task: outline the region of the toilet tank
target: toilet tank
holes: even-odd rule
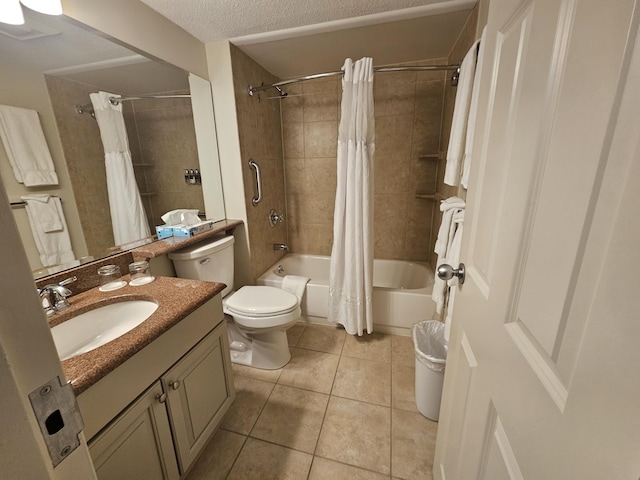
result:
[[[223,298],[233,289],[234,271],[234,236],[227,236],[210,239],[171,253],[168,256],[173,262],[178,277],[224,283],[228,286],[222,292]]]

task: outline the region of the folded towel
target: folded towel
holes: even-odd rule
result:
[[[447,153],[447,159],[445,171],[444,182],[449,185],[456,186],[459,184],[463,153],[466,137],[471,96],[476,68],[478,41],[476,41],[463,59],[460,69],[460,74],[457,89],[455,103],[449,142]]]
[[[462,175],[460,183],[467,190],[473,149],[473,143],[475,131],[479,93],[480,75],[478,74],[481,70],[484,57],[484,50],[486,43],[486,25],[481,36],[476,65],[476,74],[474,77],[467,125],[467,129],[463,159]]]
[[[0,105],[0,135],[16,180],[26,186],[57,185],[58,180],[48,146],[36,111],[4,105]]]
[[[41,262],[44,267],[72,262],[75,258],[71,245],[67,226],[61,204],[60,199],[56,197],[50,197],[49,202],[53,206],[49,208],[55,208],[62,227],[59,231],[45,232],[40,223],[37,215],[42,203],[40,200],[34,200],[28,197],[23,197],[26,203],[25,207],[36,246],[40,254],[40,258]]]
[[[283,278],[281,288],[284,290],[294,294],[298,299],[299,304],[302,300],[306,286],[306,285],[310,280],[310,278],[301,276],[293,275],[287,275]]]
[[[36,194],[23,196],[20,198],[28,203],[31,214],[37,221],[44,233],[49,233],[63,230],[63,225],[56,204],[52,199],[51,195],[45,194]]]

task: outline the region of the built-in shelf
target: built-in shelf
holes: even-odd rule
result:
[[[417,197],[415,198],[425,199],[440,200],[442,197],[440,193],[434,192],[417,192],[415,196]]]
[[[422,160],[438,160],[440,159],[440,155],[436,153],[434,154],[429,154],[419,155],[418,158]]]
[[[156,192],[143,192],[145,193],[140,193],[141,196],[146,197],[158,195],[158,193]]]

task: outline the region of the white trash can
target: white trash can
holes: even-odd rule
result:
[[[417,409],[423,416],[438,422],[447,352],[447,346],[444,337],[444,323],[436,320],[426,320],[415,324],[412,329],[412,335],[414,343],[415,359],[415,392]]]

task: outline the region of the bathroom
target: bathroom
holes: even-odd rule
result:
[[[268,126],[277,130],[266,135],[252,128],[252,119],[248,118],[246,128],[242,125],[244,113],[238,113],[238,122],[218,123],[219,146],[221,158],[222,177],[235,179],[225,184],[225,205],[228,218],[238,218],[244,220],[248,231],[239,231],[237,235],[239,252],[236,264],[238,271],[236,282],[249,284],[277,260],[283,253],[272,249],[273,243],[287,243],[293,252],[326,254],[327,244],[327,214],[318,219],[318,223],[308,224],[310,228],[300,229],[302,217],[297,214],[296,209],[302,210],[310,206],[296,202],[295,195],[289,196],[288,182],[292,181],[296,175],[307,175],[311,172],[296,172],[291,160],[300,159],[300,150],[296,151],[295,140],[287,142],[287,135],[295,136],[293,130],[302,126],[304,132],[306,122],[304,111],[306,104],[302,107],[302,122],[296,122],[296,104],[292,101],[291,110],[285,114],[288,107],[283,105],[289,100],[296,100],[295,93],[297,88],[292,88],[291,98],[281,100],[271,99],[262,101],[262,105],[266,105],[268,110],[276,110],[272,105],[283,104],[281,131],[277,132],[278,120]],[[391,256],[397,255],[404,259],[428,261],[433,265],[433,258],[429,258],[429,248],[425,253],[421,248],[424,244],[426,238],[433,242],[433,224],[438,221],[432,219],[437,216],[432,207],[424,207],[433,201],[414,198],[416,190],[410,180],[425,182],[430,180],[428,171],[424,176],[418,174],[414,180],[412,171],[409,175],[409,186],[383,185],[376,193],[378,210],[385,215],[376,219],[380,231],[386,234],[376,238],[376,247],[382,255],[389,252]],[[251,171],[245,166],[245,148],[251,150],[251,142],[260,142],[267,138],[278,138],[278,135],[285,138],[284,145],[278,143],[265,147],[259,144],[257,153],[248,152],[249,156],[262,157],[264,165],[269,165],[270,159],[278,158],[277,148],[281,148],[284,161],[282,172],[276,174],[279,179],[272,191],[287,191],[287,196],[284,196],[272,206],[265,201],[262,206],[272,208],[286,213],[286,239],[282,234],[285,230],[285,223],[272,229],[264,223],[269,212],[260,212],[259,218],[253,218],[254,213],[247,203],[253,194],[253,179],[250,175]],[[212,67],[209,75],[214,86],[214,101],[217,111],[223,113],[229,109],[236,110],[236,105],[241,105],[247,98],[220,98],[221,92],[218,88],[226,83],[226,92],[228,92],[230,77],[243,87],[236,90],[236,96],[240,97],[240,91],[245,90],[248,83],[263,81],[267,83],[272,80],[261,71],[258,79],[238,79],[242,76],[236,74],[236,68],[242,65],[249,70],[258,68],[253,62],[248,60],[232,47],[225,55],[224,50],[220,45],[208,45],[206,51],[210,62],[225,59],[224,66],[229,69],[233,68],[234,76],[223,75]],[[7,282],[7,292],[14,292],[16,298],[24,302],[30,301],[25,293],[15,289],[15,285],[22,279],[22,286],[28,283],[19,267],[21,263],[7,259],[8,272],[16,282]],[[2,333],[2,338],[15,338],[15,343],[3,344],[3,349],[9,351],[10,356],[21,357],[14,345],[34,342],[34,338],[25,339],[26,333],[18,330],[10,337],[4,327]],[[84,12],[72,1],[68,1],[70,11],[77,20],[99,26],[101,21]],[[452,96],[443,74],[442,82],[443,100],[441,106],[444,120],[451,114]],[[129,37],[130,42],[154,55],[162,57],[161,48],[148,39],[136,39]],[[24,376],[28,371],[37,372],[39,377],[58,375],[56,371],[59,367],[43,369],[34,364],[34,360],[26,360]],[[330,82],[319,82],[317,88],[310,84],[302,85],[302,101],[317,99],[324,103],[326,99],[331,100],[332,94],[325,96],[304,96],[305,86],[310,85],[309,89],[320,88],[335,88]],[[322,163],[330,163],[330,156],[319,155],[309,160],[303,156],[305,167],[323,167]],[[434,138],[438,138],[438,154],[446,142],[447,131],[440,125],[435,129]],[[24,391],[31,391],[33,386],[37,384],[35,380],[25,380],[22,370],[19,375],[15,374]],[[431,220],[413,231],[409,226],[415,215],[419,215],[422,220],[424,213]],[[184,65],[189,63],[193,59],[181,58],[179,54],[167,53],[166,59]],[[115,36],[127,40],[126,27],[124,32],[115,32],[113,26],[105,26],[105,30]],[[335,122],[330,120],[327,111],[335,108],[330,105],[326,108],[322,105],[317,108],[328,120],[316,120],[319,122]],[[327,198],[314,197],[314,201],[326,212]],[[20,248],[14,239],[5,239],[4,248]],[[438,192],[445,197],[455,193],[442,189]],[[393,230],[385,232],[384,225],[385,221],[393,226]],[[21,411],[17,395],[14,412]],[[387,111],[388,115],[381,115],[381,117],[395,117],[394,112]],[[260,235],[268,235],[267,240],[260,243]],[[406,84],[418,85],[416,80],[408,80]],[[433,154],[434,152],[426,150],[418,154]],[[391,143],[386,148],[393,149],[398,146]],[[229,129],[236,130],[235,135],[229,135]],[[415,169],[427,168],[419,163]],[[385,165],[381,164],[378,171],[384,171]],[[272,237],[270,232],[277,232],[280,234]],[[38,455],[33,455],[33,461],[37,462]],[[384,123],[384,119],[377,119],[380,125]],[[397,212],[404,212],[405,216],[397,215]],[[409,158],[410,169],[414,167]],[[413,144],[410,156],[414,155]],[[402,104],[408,108],[408,101]],[[206,72],[199,71],[204,77]],[[315,158],[323,161],[314,162]],[[389,204],[389,211],[384,210]],[[402,146],[406,147],[407,143],[403,142]],[[249,136],[245,141],[244,134]],[[256,132],[255,138],[250,136]],[[16,306],[16,311],[22,311]],[[452,59],[446,58],[447,63]],[[384,92],[377,92],[378,96]],[[307,234],[300,234],[303,230]],[[12,402],[9,407],[14,408]],[[268,191],[265,187],[265,196]],[[337,111],[337,98],[335,107]],[[270,183],[265,181],[265,186]],[[242,112],[240,107],[237,111]],[[293,183],[299,186],[298,182]]]

